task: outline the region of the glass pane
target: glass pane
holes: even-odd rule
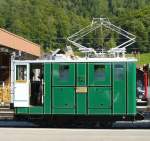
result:
[[[124,78],[124,66],[120,64],[116,64],[118,65],[115,65],[115,71],[114,69],[115,73],[114,71],[115,75],[116,76],[114,76],[116,80],[123,80]]]
[[[59,76],[60,80],[67,81],[69,80],[69,65],[60,65],[59,68]]]
[[[27,66],[25,65],[17,65],[16,68],[16,80],[27,80]]]
[[[104,81],[105,79],[105,65],[94,65],[94,77],[97,82],[97,80],[100,81]]]

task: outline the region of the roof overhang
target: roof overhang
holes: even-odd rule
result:
[[[41,55],[41,49],[39,45],[29,41],[19,36],[9,32],[1,28],[0,29],[0,45],[3,46],[10,48],[14,50],[22,51],[22,52],[38,57],[42,56]]]

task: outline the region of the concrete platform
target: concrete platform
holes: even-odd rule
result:
[[[149,141],[150,139],[150,130],[133,130],[129,129],[125,130],[119,130],[105,129],[107,130],[99,129],[41,129],[33,128],[35,129],[29,128],[23,128],[19,129],[13,128],[0,128],[0,134],[1,140],[8,141],[13,141],[11,140],[20,141],[43,141],[41,140],[48,141],[114,141],[118,140],[123,141]]]

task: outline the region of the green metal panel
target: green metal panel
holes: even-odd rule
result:
[[[105,87],[91,87],[89,88],[88,101],[88,108],[91,109],[107,108],[111,108],[111,88]]]
[[[76,78],[77,82],[77,86],[85,86],[86,84],[86,64],[84,63],[78,63],[77,66],[77,80]]]
[[[52,110],[54,116],[55,115],[61,115],[59,114],[64,115],[71,114],[69,115],[74,114],[75,114],[75,113],[74,109],[71,109],[67,108],[69,109],[64,108],[60,108],[58,109],[56,108]]]
[[[111,115],[111,109],[88,109],[88,114],[91,115]]]
[[[126,63],[114,63],[113,68],[113,113],[116,114],[126,114]]]
[[[77,87],[87,86],[86,85],[87,81],[86,76],[86,63],[78,63],[77,65],[77,69],[76,73],[77,71],[76,77],[78,78],[76,79],[77,83],[76,81]],[[76,105],[77,110],[77,114],[85,114],[87,113],[86,109],[87,105],[86,99],[87,97],[87,93],[76,93],[76,101],[77,107]]]
[[[62,113],[64,112],[64,114],[70,113],[74,114],[75,112],[75,92],[74,87],[53,87],[53,103],[52,101],[53,105],[53,114],[59,114],[59,112]],[[61,110],[62,108],[62,112]],[[58,109],[60,110],[57,110]]]
[[[23,108],[19,107],[21,108],[16,108],[16,114],[28,114],[29,113],[29,109],[27,108],[25,108],[21,107]]]
[[[136,114],[136,64],[132,62],[130,62],[128,63],[127,72],[127,114]]]
[[[53,66],[53,86],[74,86],[75,82],[75,64],[67,63],[54,63]]]
[[[87,93],[78,93],[77,95],[76,93],[77,103],[77,114],[87,114],[86,109],[87,111],[87,101],[86,103],[87,100],[86,99]]]
[[[43,114],[43,106],[32,106],[34,107],[29,107],[29,114]]]
[[[111,64],[109,63],[89,63],[88,66],[88,74],[89,80],[88,78],[89,82],[88,80],[88,85],[93,86],[98,86],[103,85],[101,86],[106,85],[111,85]]]
[[[51,64],[46,63],[44,66],[44,83],[45,81],[44,85],[45,83],[44,88],[44,113],[46,114],[50,114],[51,112]]]

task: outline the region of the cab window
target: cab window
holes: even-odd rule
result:
[[[114,76],[116,80],[123,80],[124,78],[124,66],[121,64],[116,64],[115,67],[115,71],[114,69],[115,76]]]
[[[96,81],[101,81],[105,80],[105,65],[94,65],[94,77]]]
[[[69,80],[69,65],[60,65],[59,68],[59,76],[60,80],[67,81]]]

